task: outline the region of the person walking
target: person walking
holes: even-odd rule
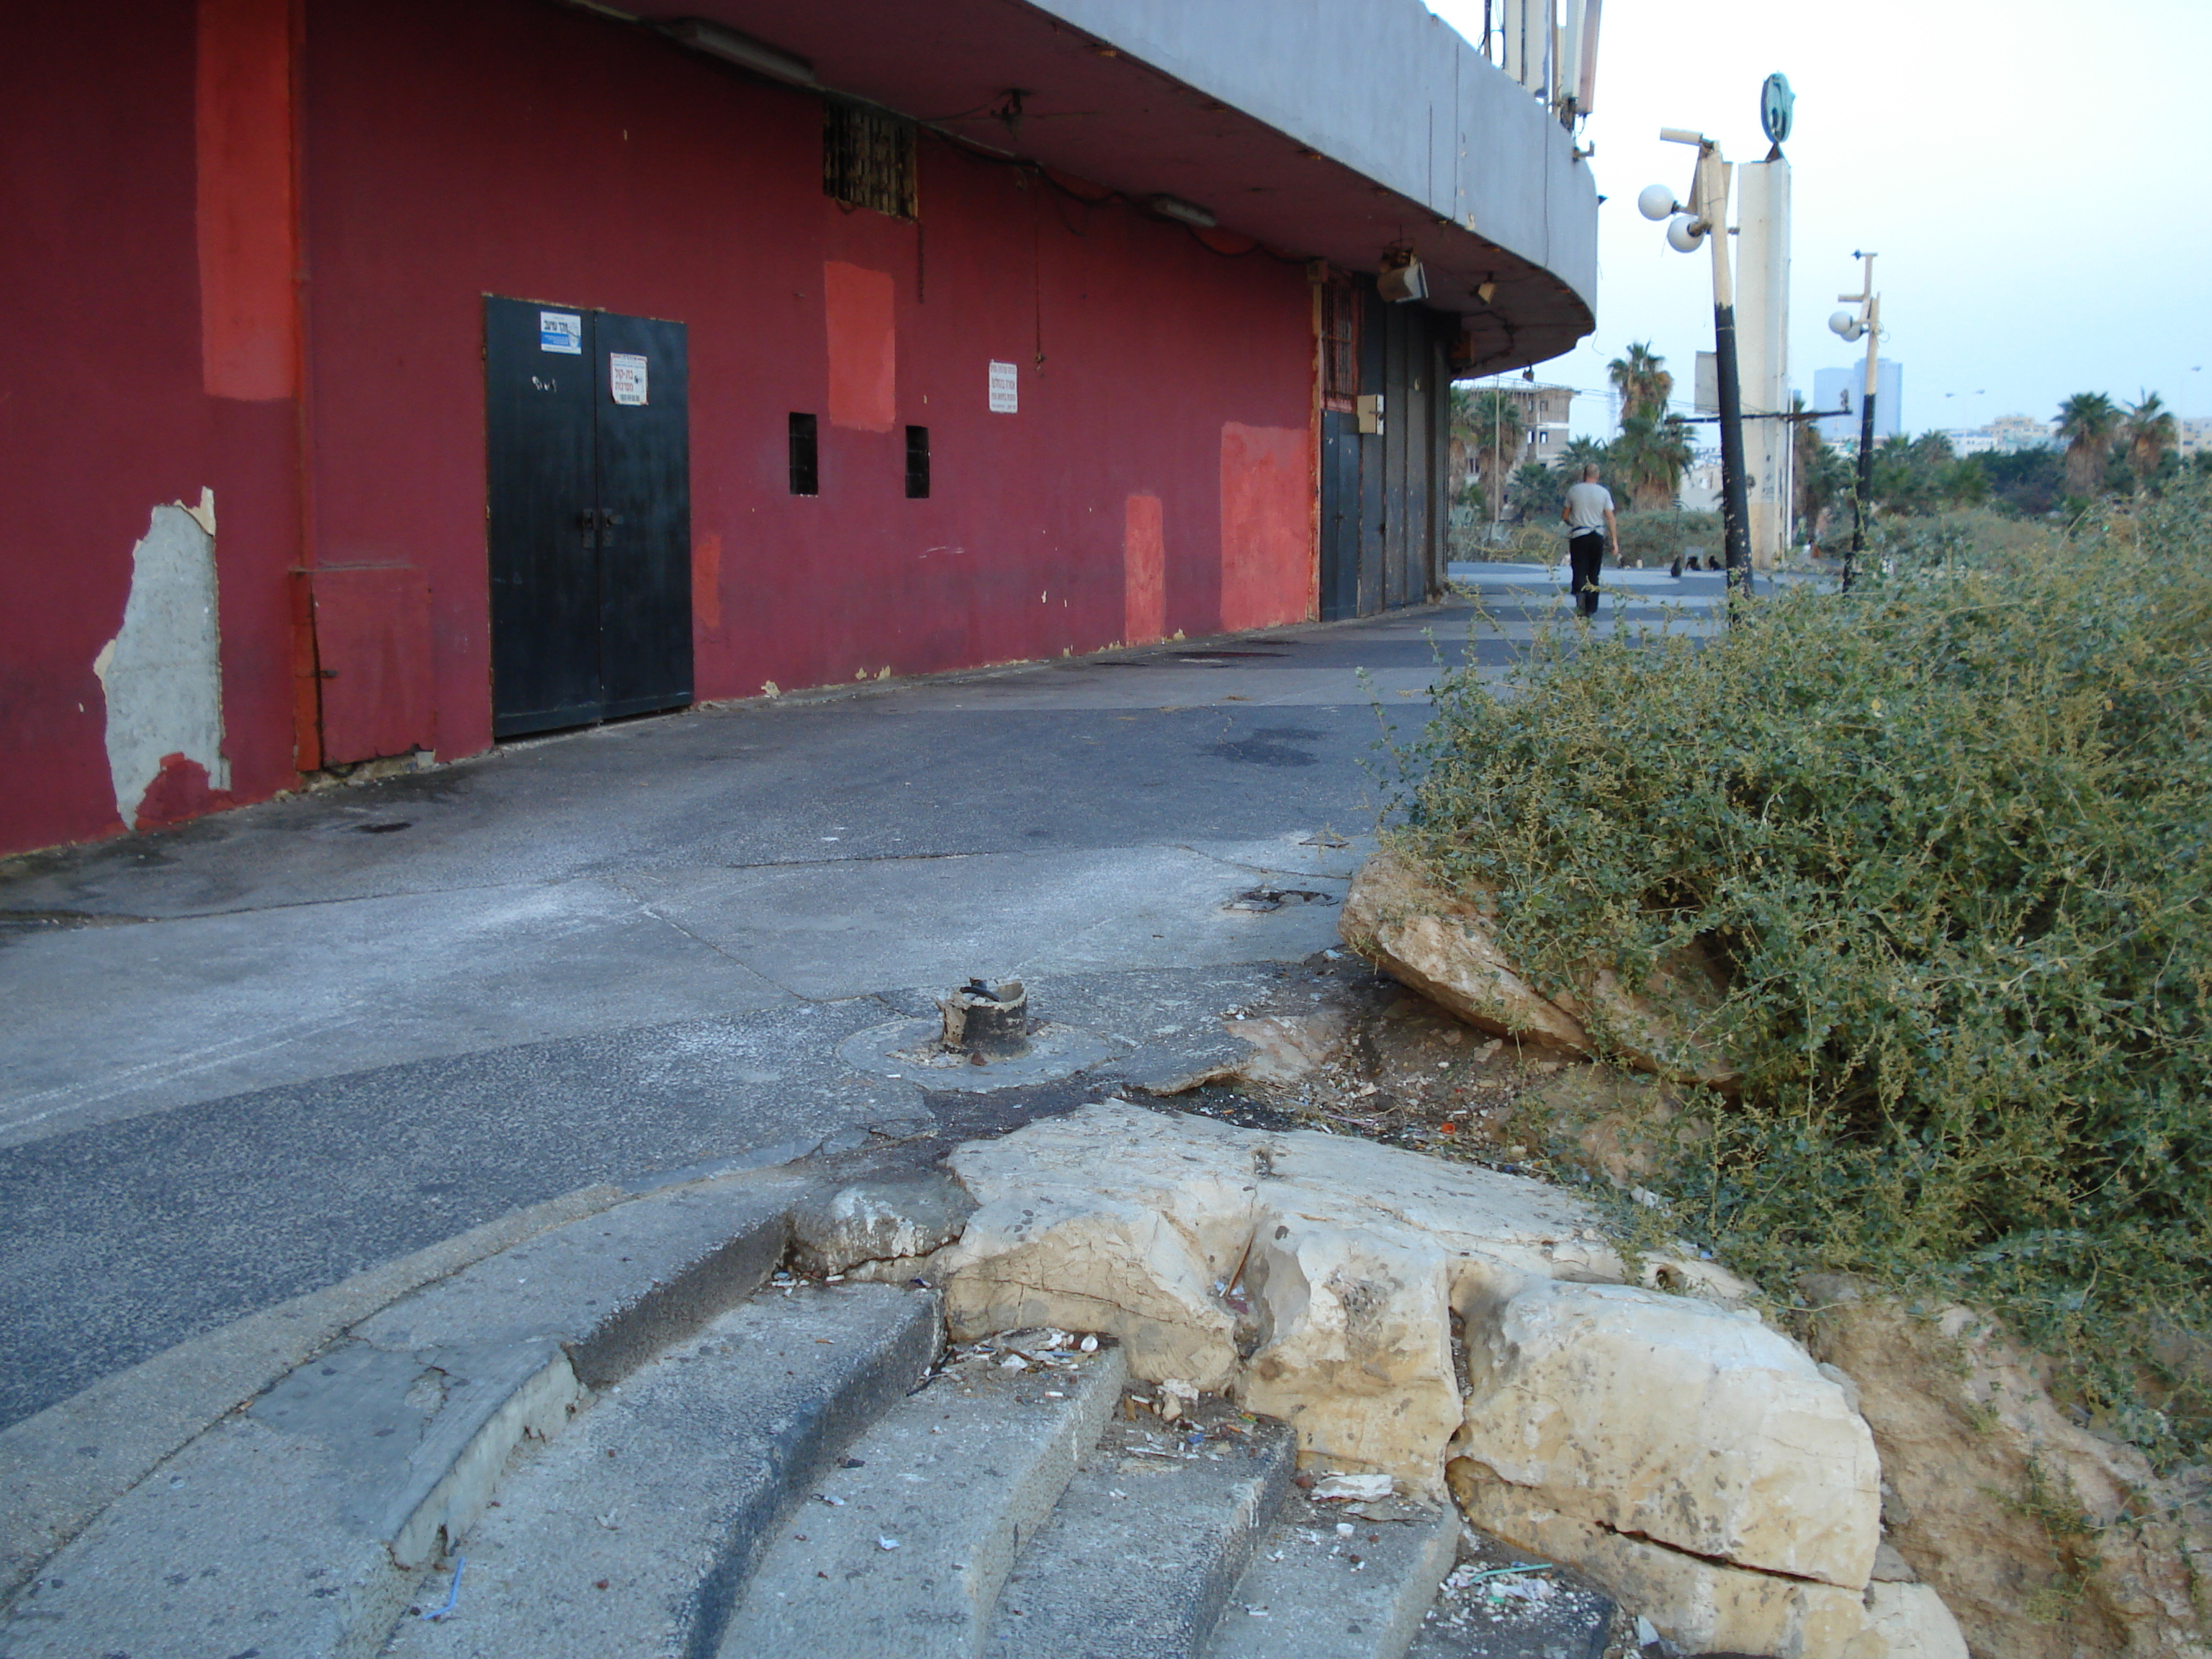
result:
[[[1581,616],[1593,617],[1598,608],[1600,572],[1607,546],[1619,546],[1614,504],[1608,490],[1597,482],[1597,465],[1585,463],[1580,481],[1568,488],[1560,515],[1569,529],[1571,586]]]

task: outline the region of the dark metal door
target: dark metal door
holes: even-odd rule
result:
[[[590,315],[504,300],[486,300],[488,508],[495,734],[500,737],[585,723],[600,717],[596,540],[597,484],[593,440],[595,391]]]
[[[687,374],[684,325],[486,297],[488,533],[491,586],[494,735],[503,738],[689,703],[691,686]]]
[[[598,399],[599,557],[603,718],[684,706],[691,701],[693,684],[686,329],[680,324],[601,313],[596,315],[596,368],[602,384]]]
[[[1328,622],[1357,615],[1359,538],[1358,513],[1361,448],[1356,415],[1331,409],[1322,414],[1321,542],[1321,617]]]

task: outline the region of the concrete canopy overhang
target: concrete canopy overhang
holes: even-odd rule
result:
[[[1415,0],[671,0],[678,9],[638,20],[707,19],[806,62],[821,89],[880,103],[975,148],[1111,188],[1141,204],[1164,194],[1199,206],[1218,220],[1218,232],[1200,233],[1224,252],[1255,240],[1254,258],[1322,258],[1348,271],[1374,271],[1390,246],[1410,246],[1428,269],[1430,307],[1466,319],[1471,371],[1512,368],[1561,354],[1594,326],[1597,202],[1595,185],[1570,136],[1538,101]]]

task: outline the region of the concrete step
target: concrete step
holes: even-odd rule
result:
[[[1111,1422],[1042,1529],[1024,1551],[1000,1599],[985,1649],[990,1659],[1196,1659],[1296,1470],[1296,1436],[1285,1424],[1241,1415],[1208,1400],[1173,1425],[1145,1414]]]
[[[449,1615],[427,1619],[448,1599],[448,1580],[434,1578],[383,1650],[392,1659],[584,1659],[712,1653],[742,1585],[783,1520],[848,1445],[922,1380],[937,1353],[941,1324],[937,1296],[886,1285],[851,1285],[765,1290],[626,1377],[550,1444],[520,1452],[459,1553],[465,1562]]]
[[[1207,1659],[1400,1659],[1414,1638],[1455,1559],[1462,1525],[1455,1507],[1396,1498],[1354,1504],[1316,1501],[1294,1490],[1255,1548],[1250,1565],[1235,1588],[1206,1654]]]
[[[11,1659],[70,1659],[118,1652],[145,1659],[246,1653],[349,1659],[375,1653],[443,1549],[465,1545],[517,1446],[555,1437],[597,1389],[609,1389],[653,1350],[682,1339],[750,1293],[782,1256],[802,1181],[773,1176],[734,1178],[658,1192],[549,1231],[394,1302],[185,1445],[118,1499],[42,1566],[0,1621],[0,1652]]]
[[[1044,1522],[1119,1399],[1127,1369],[1119,1348],[1108,1342],[1091,1354],[975,1351],[946,1368],[861,1436],[782,1525],[727,1623],[718,1651],[720,1659],[761,1659],[784,1655],[838,1659],[973,1659],[1018,1552]]]

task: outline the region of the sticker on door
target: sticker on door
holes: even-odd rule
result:
[[[643,355],[610,353],[609,382],[612,401],[620,405],[641,407],[647,404],[647,359]]]
[[[581,355],[581,317],[578,314],[541,310],[539,313],[539,340],[541,351],[569,355]]]

